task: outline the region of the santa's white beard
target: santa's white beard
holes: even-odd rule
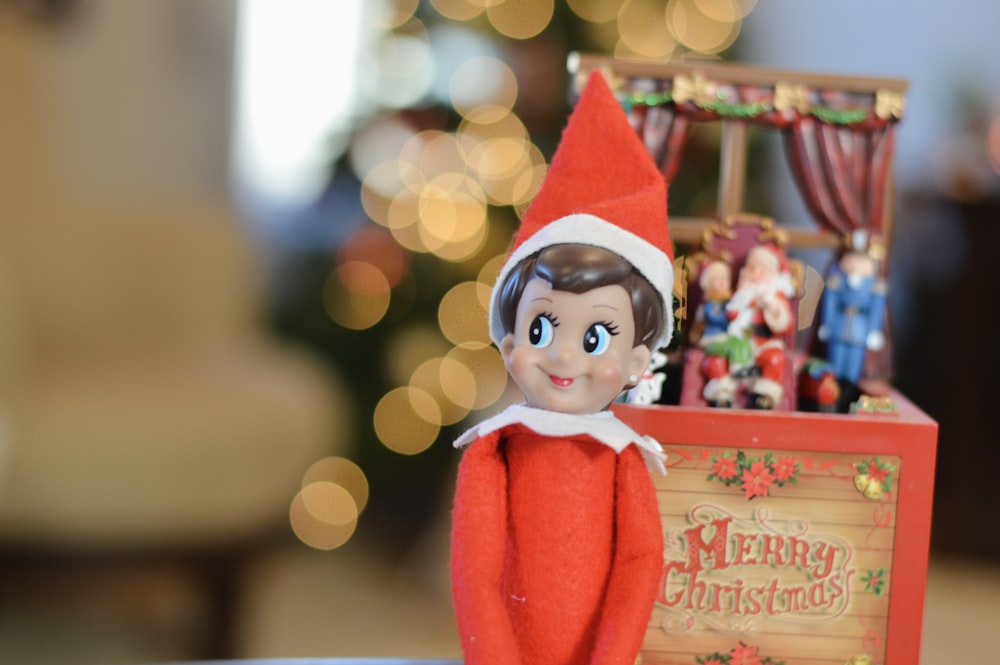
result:
[[[759,293],[758,284],[750,287],[744,287],[737,290],[733,295],[726,307],[727,312],[737,314],[730,322],[728,329],[729,335],[744,336],[752,326],[754,306],[754,302]]]

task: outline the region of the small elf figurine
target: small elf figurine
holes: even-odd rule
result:
[[[633,665],[646,632],[663,565],[662,527],[649,469],[665,472],[660,444],[631,430],[606,408],[625,389],[636,384],[650,362],[651,349],[666,347],[671,333],[672,250],[667,229],[665,184],[602,76],[593,74],[576,105],[542,188],[522,222],[510,256],[499,275],[490,306],[490,333],[525,400],[465,433],[455,444],[465,448],[459,469],[453,517],[451,571],[457,620],[467,665]]]
[[[702,348],[726,338],[730,321],[726,311],[726,306],[732,296],[732,272],[729,264],[722,260],[713,260],[704,267],[699,277],[699,285],[704,295],[702,303],[695,313],[695,326],[701,331],[697,342]]]

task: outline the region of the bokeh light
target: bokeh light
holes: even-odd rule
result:
[[[344,488],[352,498],[359,514],[363,511],[367,503],[369,495],[369,483],[362,469],[354,462],[344,457],[330,456],[321,459],[313,463],[303,476],[302,487],[318,482],[329,482]]]
[[[393,202],[403,193],[408,191],[412,196],[414,191],[418,190],[423,178],[414,165],[395,159],[378,163],[364,175],[361,190],[361,203],[370,219],[380,225],[390,228],[394,226],[391,216]],[[416,218],[415,212],[409,224],[413,223]],[[396,221],[395,226],[407,226]]]
[[[386,2],[370,3],[370,7],[374,7],[374,11],[369,10],[366,14],[368,22],[377,28],[384,30],[390,30],[400,27],[412,19],[419,5],[419,0],[391,0]]]
[[[373,419],[376,434],[380,442],[392,451],[406,455],[414,455],[424,451],[436,440],[442,423],[441,412],[433,396],[423,389],[412,387],[400,387],[390,391],[382,397],[375,409]]]
[[[336,265],[343,265],[354,262],[364,263],[375,267],[384,277],[390,287],[395,287],[408,275],[410,264],[410,255],[383,229],[370,226],[366,226],[357,230],[342,243],[336,254]]]
[[[478,272],[477,281],[480,287],[477,293],[479,297],[480,305],[484,310],[488,311],[490,295],[499,273],[507,259],[507,253],[497,255],[485,262]]]
[[[360,330],[372,327],[380,321],[388,309],[391,293],[389,280],[377,266],[361,261],[349,261],[336,267],[326,280],[323,291],[323,302],[328,315],[338,324],[349,329]]]
[[[413,165],[426,181],[444,173],[463,173],[465,169],[465,153],[463,148],[452,134],[438,130],[426,130],[416,134],[407,141],[400,150],[399,159]]]
[[[473,19],[482,14],[485,8],[485,3],[466,0],[430,0],[431,6],[441,15],[446,18],[457,21],[465,21]]]
[[[289,513],[290,523],[295,534],[304,543],[316,549],[332,550],[346,543],[354,533],[358,518],[358,508],[350,493],[343,487],[332,482],[318,481],[307,485],[298,492],[292,501]]]
[[[453,360],[465,367],[476,377],[477,389],[474,402],[472,408],[476,410],[484,409],[496,403],[504,393],[507,383],[507,371],[499,352],[491,345],[472,343],[466,343],[456,347],[447,353],[446,358]]]
[[[488,19],[495,30],[502,35],[512,39],[525,40],[536,36],[547,27],[553,16],[554,4],[553,0],[490,0],[486,10]]]
[[[605,23],[615,20],[623,0],[567,0],[567,4],[572,11],[578,16],[586,21],[593,23]]]
[[[414,252],[425,253],[429,251],[423,240],[418,222],[420,218],[420,195],[416,192],[406,190],[396,195],[390,202],[387,213],[387,221],[393,237],[400,245]]]
[[[429,90],[433,73],[431,52],[426,31],[418,21],[410,21],[407,26],[417,26],[408,33],[399,31],[387,33],[379,43],[364,75],[359,79],[370,100],[387,108],[405,108],[415,105]]]
[[[495,110],[499,117],[509,112],[513,107],[517,97],[518,89],[516,77],[509,66],[497,58],[485,56],[469,58],[457,68],[451,79],[449,88],[450,100],[455,110],[464,116],[474,110],[488,108]]]
[[[475,238],[477,245],[485,235],[486,221],[486,198],[478,183],[466,176],[454,173],[436,177],[423,188],[419,197],[419,216],[421,239],[429,250],[437,253],[451,243],[465,243]]]
[[[461,262],[471,258],[484,246],[489,226],[487,208],[483,206],[484,215],[481,217],[476,214],[465,214],[458,217],[459,224],[454,235],[450,238],[449,242],[434,250],[434,254],[441,259],[454,262]]]
[[[480,285],[473,281],[459,283],[451,288],[440,301],[438,309],[438,321],[443,334],[453,343],[457,345],[469,342],[489,343],[487,324],[487,311],[482,305],[479,295]]]
[[[467,368],[453,360],[444,358],[432,358],[418,367],[410,378],[409,387],[423,390],[435,400],[440,411],[441,425],[445,426],[457,423],[469,414],[476,392],[476,380]]]
[[[409,382],[411,376],[420,365],[429,359],[442,356],[452,347],[437,328],[429,325],[410,324],[396,329],[385,346],[384,369],[390,382],[394,385],[403,385]]]
[[[455,404],[460,408],[471,409],[477,405],[477,380],[471,369],[466,365],[451,357],[446,357],[441,360],[439,370],[440,382],[444,394]]]
[[[398,114],[391,114],[378,117],[356,132],[352,142],[349,154],[349,161],[352,171],[358,179],[362,180],[381,163],[398,159],[400,153],[403,147],[416,133],[413,127]]]
[[[737,0],[671,0],[667,8],[667,21],[677,40],[692,50],[706,54],[716,54],[731,46],[740,32],[741,22],[741,10]],[[702,10],[708,7],[710,14]]]
[[[633,54],[644,57],[662,59],[670,56],[676,45],[675,39],[671,34],[664,16],[664,4],[658,0],[627,0],[622,6],[617,18],[621,45],[617,50],[616,55],[626,56]]]

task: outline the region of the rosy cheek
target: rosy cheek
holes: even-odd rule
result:
[[[618,364],[612,361],[606,361],[599,367],[595,373],[596,378],[602,385],[609,386],[613,386],[624,385],[623,377],[623,373]]]
[[[516,380],[528,375],[530,369],[533,365],[532,353],[526,350],[518,348],[514,350],[508,355],[507,366],[508,371]]]

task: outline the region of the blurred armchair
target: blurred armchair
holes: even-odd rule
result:
[[[263,293],[247,241],[222,208],[156,210],[45,206],[23,221],[3,224],[0,246],[0,330],[0,391],[5,454],[0,466],[0,541],[90,548],[208,546],[244,539],[282,522],[305,469],[313,461],[334,451],[333,386],[314,360],[269,338],[262,324],[259,297]]]
[[[129,202],[79,191],[62,171],[39,63],[44,61],[43,37],[0,15],[0,78],[5,84],[5,101],[0,106],[0,413],[0,557],[4,562],[55,558],[93,560],[173,556],[178,560],[211,563],[208,580],[219,603],[232,588],[237,557],[275,533],[288,534],[288,509],[309,464],[336,451],[343,438],[344,399],[331,375],[316,358],[280,342],[266,327],[263,268],[251,239],[224,200],[135,198]]]

